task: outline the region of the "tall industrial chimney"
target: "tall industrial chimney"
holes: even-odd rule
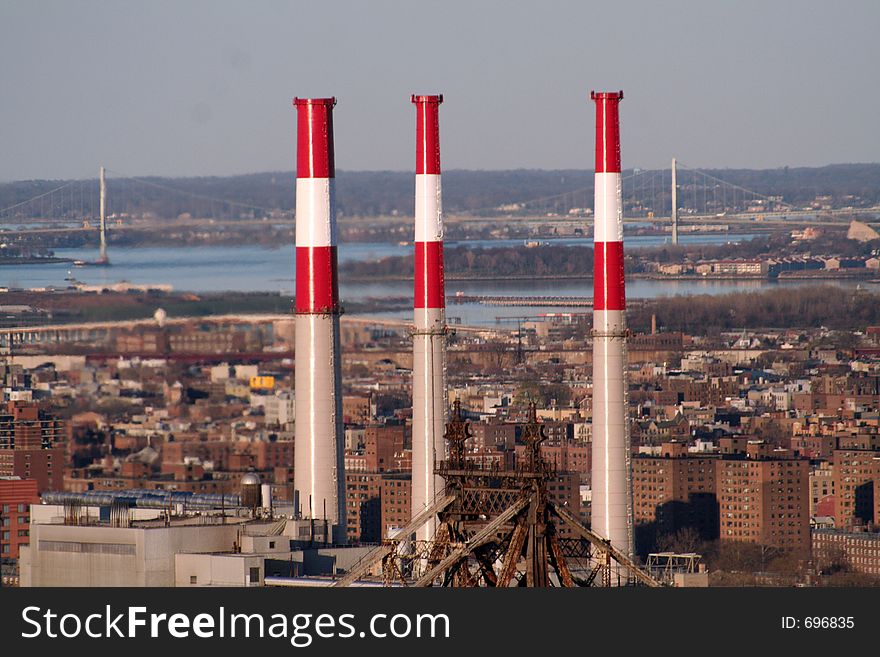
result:
[[[344,453],[341,394],[338,280],[334,193],[335,173],[332,113],[336,98],[304,99],[294,98],[298,121],[296,207],[295,391],[295,439],[294,476],[295,504],[303,517],[327,522],[332,528],[334,542],[344,542],[346,535]]]
[[[626,386],[626,347],[625,294],[618,106],[623,97],[623,91],[611,93],[590,93],[596,105],[595,221],[594,238],[593,403],[592,529],[628,555],[633,555],[633,545],[631,469]]]
[[[412,516],[416,516],[435,501],[435,497],[443,488],[443,478],[434,474],[435,463],[447,457],[444,437],[447,409],[445,346],[446,335],[444,275],[443,270],[443,242],[439,134],[439,105],[443,100],[442,95],[428,96],[412,95],[411,101],[416,106],[415,245],[413,365]],[[416,540],[431,540],[437,523],[433,519],[417,531]]]

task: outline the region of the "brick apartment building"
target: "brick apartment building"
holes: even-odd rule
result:
[[[346,474],[347,537],[350,543],[378,543],[392,530],[405,526],[411,518],[411,474],[407,472],[354,472]]]
[[[380,519],[382,536],[388,536],[390,532],[408,525],[411,518],[411,473],[405,473],[391,473],[383,475],[380,483],[381,515]]]
[[[713,454],[689,453],[685,442],[663,442],[658,456],[639,455],[633,458],[633,488],[637,549],[642,553],[655,547],[657,538],[687,528],[694,528],[703,540],[741,541],[792,550],[808,550],[810,546],[809,511],[810,506],[808,460],[796,456],[789,450],[781,450],[762,442],[736,438],[720,440],[720,452]]]
[[[541,446],[541,456],[549,463],[553,465],[557,472],[575,472],[585,476],[588,481],[591,473],[592,455],[591,446],[575,444],[570,442],[565,444],[556,446]],[[527,452],[525,445],[517,445],[515,449],[517,462],[521,464],[525,462]]]
[[[583,475],[576,472],[558,472],[556,477],[548,482],[548,494],[550,501],[559,506],[564,507],[583,521],[587,520],[582,514],[580,498],[580,485]],[[560,536],[564,538],[576,538],[577,534],[565,524],[557,527]]]
[[[364,440],[365,469],[369,472],[384,472],[393,470],[395,466],[395,455],[403,453],[406,440],[405,425],[381,425],[365,427]]]
[[[0,559],[18,559],[20,546],[29,544],[30,505],[39,503],[38,485],[36,480],[32,479],[9,478],[3,477],[0,481]]]
[[[362,425],[367,424],[372,416],[371,403],[370,397],[366,396],[345,395],[343,398],[343,419],[346,424]]]
[[[828,516],[836,517],[836,496],[833,462],[821,460],[815,463],[811,469],[809,478],[810,484],[810,517]]]
[[[832,477],[835,496],[835,525],[839,528],[850,528],[878,522],[878,515],[875,500],[876,489],[880,488],[875,484],[880,473],[880,452],[871,450],[853,449],[838,449],[833,451]]]
[[[0,413],[0,476],[13,477],[36,480],[39,493],[49,490],[62,490],[67,426],[60,420],[41,410],[36,403],[19,401],[10,401]]]
[[[406,447],[406,426],[402,425],[374,425],[365,428],[363,454],[346,454],[346,500],[347,534],[349,542],[373,543],[381,541],[391,530],[405,526],[411,518],[411,452]]]
[[[642,553],[652,547],[658,537],[675,533],[683,528],[694,528],[703,540],[713,540],[719,537],[719,514],[715,488],[717,457],[689,454],[686,443],[678,442],[662,443],[659,456],[638,456],[633,459],[633,508],[638,548]]]
[[[374,543],[381,541],[381,486],[382,474],[373,472],[346,472],[346,512],[347,538],[350,543]]]
[[[814,529],[812,533],[812,555],[817,567],[823,569],[835,566],[844,566],[854,572],[876,576],[880,576],[880,534],[863,532],[847,532],[834,529]]]
[[[805,551],[810,550],[809,515],[809,487],[808,460],[795,456],[790,450],[774,449],[772,445],[757,441],[750,441],[745,454],[723,455],[716,465],[716,494],[719,505],[719,533],[721,541],[739,541],[759,544],[788,550]]]
[[[513,449],[515,444],[516,438],[520,431],[518,425],[514,423],[504,422],[475,422],[470,425],[472,436],[472,442],[474,446],[479,449]]]

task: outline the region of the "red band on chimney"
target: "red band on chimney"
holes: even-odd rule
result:
[[[297,178],[334,178],[335,174],[332,110],[336,102],[336,98],[305,99],[295,98],[293,102],[298,114],[297,169]]]
[[[296,247],[296,285],[295,308],[297,313],[332,313],[339,312],[337,270],[337,250],[335,246],[327,247]]]
[[[595,169],[596,173],[613,173],[621,171],[618,104],[623,97],[623,91],[610,93],[606,92],[591,92],[591,98],[596,102],[596,150]]]
[[[414,279],[415,285],[414,308],[445,308],[443,250],[442,242],[434,241],[430,242],[416,242],[415,247],[415,266]]]
[[[625,310],[625,292],[623,242],[597,242],[594,246],[594,291],[593,304],[594,310]]]
[[[416,148],[416,174],[440,174],[439,117],[438,107],[443,100],[443,95],[423,96],[412,95],[411,100],[417,107]]]

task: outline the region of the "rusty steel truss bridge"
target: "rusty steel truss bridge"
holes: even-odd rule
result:
[[[416,516],[406,527],[387,538],[333,585],[346,587],[360,580],[380,582],[387,586],[430,587],[561,587],[637,585],[655,587],[662,584],[629,556],[589,529],[568,508],[551,500],[549,483],[557,477],[554,467],[541,456],[541,444],[546,438],[542,424],[537,422],[534,405],[522,435],[526,445],[525,458],[517,464],[511,451],[503,463],[490,464],[468,458],[466,443],[471,436],[468,422],[463,419],[458,401],[445,433],[449,448],[449,459],[440,462],[434,472],[444,477],[446,487],[435,503]],[[432,541],[415,541],[412,537],[417,529],[433,519],[438,527]]]

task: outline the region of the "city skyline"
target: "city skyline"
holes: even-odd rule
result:
[[[592,7],[557,1],[539,12],[532,6],[494,3],[403,6],[390,2],[372,3],[369,8],[345,2],[329,7],[267,3],[260,12],[232,3],[77,4],[49,3],[5,6],[0,53],[18,64],[0,74],[4,89],[14,89],[0,109],[0,121],[17,129],[3,132],[0,180],[90,177],[97,163],[105,162],[130,175],[197,176],[289,169],[294,150],[292,97],[336,95],[338,168],[342,170],[408,170],[412,168],[410,93],[443,93],[446,99],[444,128],[445,160],[449,169],[586,168],[591,162],[588,91],[625,89],[628,101],[622,108],[624,167],[660,167],[674,155],[695,166],[767,168],[875,161],[880,139],[871,126],[880,91],[863,83],[865,64],[880,57],[872,31],[880,10],[865,2],[831,8],[818,3],[743,4],[707,7],[685,1],[659,7],[646,3]]]

